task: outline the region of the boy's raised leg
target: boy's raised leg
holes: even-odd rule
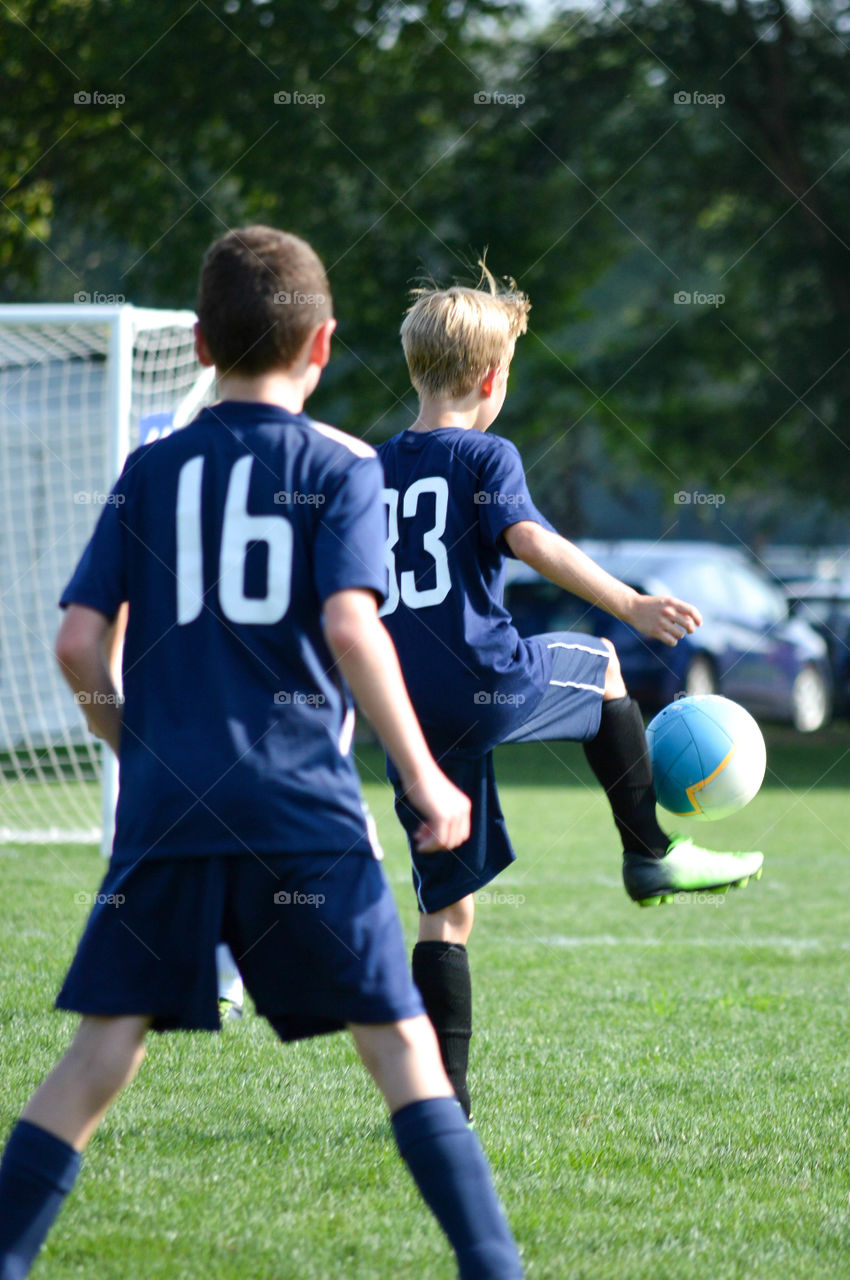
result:
[[[397,1023],[372,1026],[349,1025],[359,1052],[388,1105],[399,1150],[425,1200],[456,1252],[461,1280],[518,1280],[524,1275],[516,1246],[491,1180],[489,1168],[477,1137],[468,1125],[443,1068],[434,1031],[428,1019],[422,1016]]]
[[[144,1055],[143,1042],[150,1020],[142,1017],[106,1018],[84,1017],[69,1049],[31,1099],[11,1133],[0,1166],[0,1280],[20,1280],[27,1275],[79,1171],[83,1149],[118,1092],[133,1078]]]

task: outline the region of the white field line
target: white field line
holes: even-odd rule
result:
[[[663,938],[639,936],[618,936],[604,934],[583,936],[571,935],[555,935],[540,937],[539,944],[566,949],[587,948],[660,947],[706,949],[746,949],[761,948],[771,950],[811,951],[850,950],[850,941],[841,942],[827,939],[803,938],[781,935],[750,936],[739,938],[732,935],[726,935],[709,938]],[[527,939],[505,937],[502,942],[516,942],[527,946]]]

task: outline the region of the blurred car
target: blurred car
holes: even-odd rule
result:
[[[850,551],[846,545],[828,544],[815,547],[789,544],[769,544],[759,549],[758,559],[762,567],[786,589],[799,584],[816,580],[839,580],[845,572]]]
[[[719,693],[740,703],[759,718],[790,722],[801,732],[813,732],[829,722],[832,712],[832,679],[827,645],[822,635],[803,617],[792,617],[782,590],[735,548],[701,542],[585,541],[577,544],[604,569],[644,594],[672,594],[699,607],[704,624],[672,648],[646,638],[628,625],[548,582],[524,563],[510,563],[505,601],[521,634],[528,635],[551,630],[576,630],[608,638],[615,644],[627,687],[646,712],[655,712],[680,694]]]
[[[850,715],[850,578],[838,579],[816,579],[786,584],[785,590],[792,615],[805,621],[821,634],[826,644],[831,668],[835,713],[844,716]]]

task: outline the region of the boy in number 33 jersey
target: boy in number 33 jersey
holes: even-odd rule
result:
[[[532,503],[518,450],[504,438],[484,434],[502,409],[516,338],[526,330],[529,302],[513,285],[503,291],[485,268],[480,287],[422,290],[403,322],[401,336],[411,380],[421,403],[414,425],[378,447],[386,478],[388,597],[381,613],[398,651],[411,699],[430,746],[443,769],[472,800],[472,831],[465,845],[426,859],[411,844],[414,883],[421,915],[412,971],[435,1027],[448,1073],[469,1115],[467,1072],[471,1019],[471,987],[466,946],[474,918],[474,893],[515,859],[498,802],[491,751],[498,744],[560,739],[582,741],[591,767],[607,794],[622,843],[624,883],[630,896],[644,906],[665,901],[676,892],[724,887],[760,873],[763,855],[712,853],[659,828],[642,717],[625,688],[612,643],[576,632],[520,637],[503,605],[506,556],[520,558],[549,579],[670,646],[701,624],[697,608],[677,599],[641,595],[609,575],[553,529]],[[399,816],[411,838],[420,821],[390,760]]]

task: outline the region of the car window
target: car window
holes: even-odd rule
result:
[[[786,616],[787,610],[784,599],[780,591],[761,578],[759,574],[744,567],[735,566],[730,569],[728,576],[729,591],[734,603],[737,615],[768,625],[774,624]]]
[[[657,577],[671,593],[695,605],[706,615],[746,620],[759,625],[772,625],[786,616],[787,610],[782,593],[757,573],[732,558],[700,558],[697,554],[691,558],[662,561],[654,566]]]
[[[724,580],[725,576],[724,569],[715,562],[695,558],[686,562],[666,562],[658,566],[658,577],[663,580],[670,592],[677,597],[695,605],[703,612],[715,613],[722,612],[726,602]]]

